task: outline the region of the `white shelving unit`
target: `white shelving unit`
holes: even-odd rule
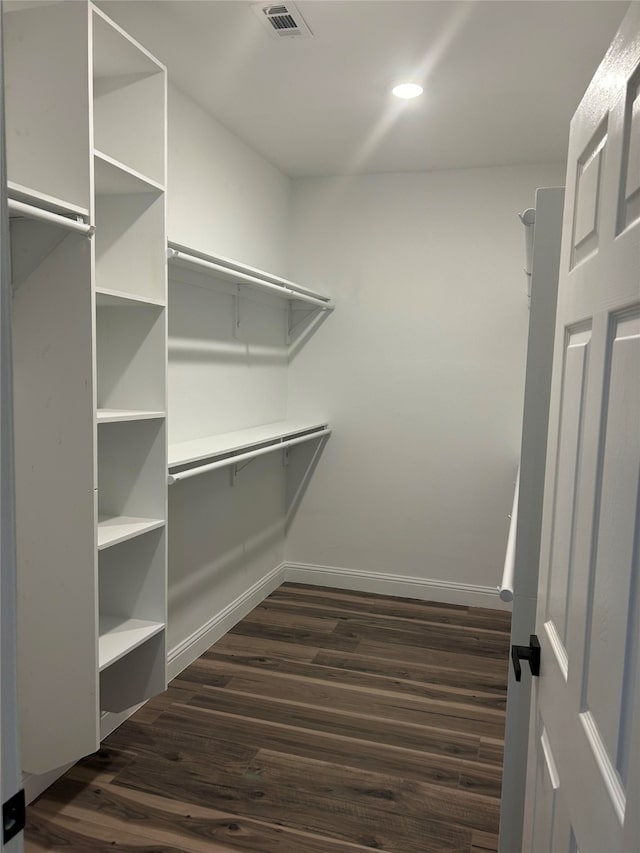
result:
[[[166,69],[91,2],[36,3],[16,0],[4,15],[9,193],[12,201],[12,274],[14,290],[15,388],[21,707],[23,768],[27,773],[44,774],[96,750],[109,725],[108,712],[121,712],[162,691],[166,685],[167,633],[167,471],[179,477],[201,463],[224,465],[330,435],[327,423],[281,421],[226,433],[234,425],[276,420],[285,409],[287,334],[334,309],[332,300],[324,294],[235,261],[166,242]],[[217,426],[220,433],[167,446],[167,253],[174,272],[198,285],[176,309],[176,350],[217,395],[203,401],[182,386],[186,413],[174,408],[180,438]],[[197,293],[207,299],[210,313],[200,312]],[[241,384],[228,382],[228,368]]]
[[[99,10],[92,8],[94,169],[97,445],[98,504],[99,645],[100,695],[102,709],[119,711],[164,689],[166,682],[166,534],[167,504],[163,473],[166,468],[166,271],[163,254],[166,240],[164,187],[166,172],[166,76],[164,67]]]
[[[166,682],[166,528],[167,524],[166,341],[166,69],[90,2],[39,4],[17,2],[4,14],[7,105],[9,191],[12,199],[12,275],[14,288],[17,500],[22,745],[23,767],[28,773],[44,773],[96,750],[104,711],[122,711],[165,689]]]
[[[81,4],[36,5],[16,2],[3,14],[8,188],[10,198],[29,209],[11,211],[11,261],[13,292],[13,331],[17,549],[18,553],[18,623],[21,754],[24,771],[42,773],[96,749],[99,739],[98,635],[96,625],[97,569],[95,537],[95,456],[92,274],[89,92],[88,81],[88,6]],[[67,227],[82,220],[84,234]],[[68,726],[71,706],[78,722]]]

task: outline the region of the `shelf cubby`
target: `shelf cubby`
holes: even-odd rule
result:
[[[99,676],[100,707],[102,711],[122,712],[166,690],[166,631],[164,625],[143,624],[137,627],[129,622],[129,629],[124,625],[122,633],[127,633],[131,642],[125,652],[102,669]],[[140,643],[133,644],[134,638],[141,639]]]
[[[165,347],[166,333],[164,312],[161,306],[148,304],[128,305],[107,305],[98,303],[96,313],[97,389],[97,409],[136,410],[162,412],[165,408]]]
[[[146,192],[126,194],[100,194],[96,196],[95,217],[96,290],[115,295],[114,286],[119,290],[121,301],[128,298],[130,302],[147,300],[151,304],[163,304],[165,299],[166,275],[164,232],[164,195]],[[117,303],[98,296],[97,300],[98,306]]]
[[[147,691],[151,685],[154,693],[164,689],[164,660],[155,660],[164,653],[166,618],[166,530],[160,526],[99,552],[99,626],[98,651],[100,678],[101,707],[106,710],[121,710],[149,697]]]
[[[7,166],[8,179],[13,183],[86,210],[90,208],[90,112],[88,78],[89,47],[86,4],[80,3],[51,3],[17,2],[3,13]]]
[[[126,517],[148,519],[166,519],[166,476],[165,457],[166,427],[164,419],[119,421],[98,423],[98,515],[104,517]]]
[[[95,147],[109,156],[160,183],[164,183],[165,161],[165,69],[140,45],[97,9],[93,8],[93,116]]]

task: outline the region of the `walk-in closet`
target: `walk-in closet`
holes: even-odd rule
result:
[[[627,805],[640,790],[638,691],[638,474],[640,250],[640,3],[619,2],[437,2],[430,0],[305,0],[277,5],[236,0],[2,0],[6,180],[2,320],[2,681],[4,851],[20,852],[27,803],[26,851],[109,849],[286,853],[590,851],[602,832],[615,840],[610,853],[631,853],[640,833]],[[589,786],[589,810],[575,798],[582,780]]]

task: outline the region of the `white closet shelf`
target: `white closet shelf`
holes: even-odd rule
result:
[[[164,66],[160,63],[141,45],[99,9],[93,6],[93,38],[94,42],[93,65],[93,78],[110,77],[119,77],[130,75],[160,73],[164,71]]]
[[[98,644],[99,670],[103,670],[117,661],[152,637],[164,630],[164,623],[133,619],[129,619],[122,617],[101,615],[99,622],[99,640]]]
[[[271,274],[226,258],[210,255],[169,240],[167,256],[170,262],[182,264],[195,269],[215,280],[220,280],[234,284],[263,290],[291,301],[304,303],[317,309],[325,311],[333,310],[334,304],[328,296]]]
[[[104,153],[94,149],[95,188],[98,195],[134,194],[149,193],[164,193],[164,186]]]
[[[98,423],[106,423],[152,419],[160,419],[165,417],[165,412],[161,411],[125,409],[114,409],[102,408],[97,410],[96,415],[96,419]]]
[[[136,305],[160,307],[165,307],[165,301],[130,293],[100,287],[96,287],[96,302],[99,307],[115,307]]]
[[[83,217],[89,219],[89,209],[71,203],[59,198],[43,193],[39,191],[22,185],[12,181],[7,181],[7,189],[9,198],[26,204],[32,205],[51,212],[66,216]]]
[[[282,421],[256,427],[201,438],[169,445],[168,462],[170,470],[185,465],[205,460],[214,460],[232,453],[237,453],[271,443],[284,441],[305,434],[327,429],[327,422]]]
[[[164,526],[165,522],[161,519],[119,516],[100,515],[97,528],[97,548],[101,550],[136,537]]]

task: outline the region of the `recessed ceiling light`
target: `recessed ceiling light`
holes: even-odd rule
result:
[[[396,97],[403,99],[411,99],[417,97],[423,93],[423,87],[415,83],[402,83],[393,87],[392,92]]]

